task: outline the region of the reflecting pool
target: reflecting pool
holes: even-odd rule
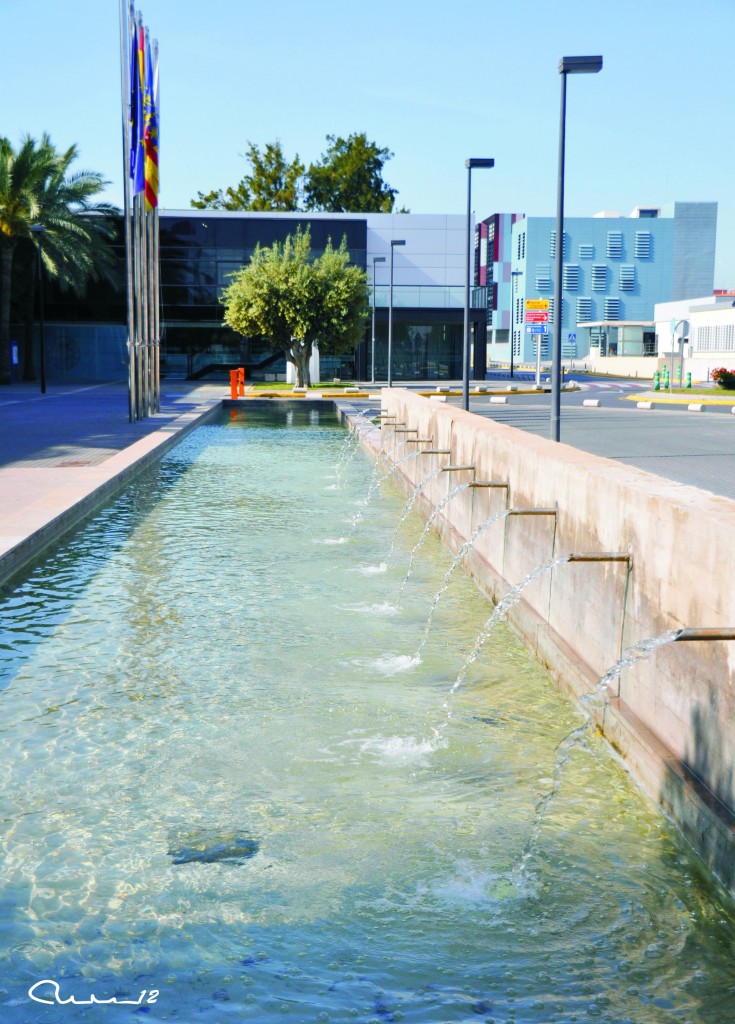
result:
[[[447,695],[488,616],[488,604],[465,575],[456,573],[436,610],[420,664],[412,663],[432,601],[451,559],[433,534],[422,544],[398,609],[394,602],[424,521],[408,516],[387,572],[371,572],[385,559],[405,496],[391,480],[379,488],[356,529],[350,527],[371,482],[372,462],[362,451],[344,460],[345,433],[332,414],[303,411],[265,415],[252,411],[199,429],[2,596],[0,664],[0,1019],[4,1023],[119,1020],[238,1022],[360,1021],[657,1024],[724,1024],[735,1019],[735,921],[732,905],[674,829],[636,789],[601,741],[591,735],[572,749],[551,802],[558,746],[583,720],[504,625],[494,631],[451,702],[451,723],[444,729]],[[92,996],[120,1005],[89,1006]]]

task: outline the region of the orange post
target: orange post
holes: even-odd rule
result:
[[[234,369],[230,371],[230,384],[231,398],[233,401],[237,399],[238,395],[238,371]]]
[[[244,397],[245,389],[244,391],[245,379],[245,371],[243,367],[242,367],[237,370],[238,384],[238,392],[239,396]]]

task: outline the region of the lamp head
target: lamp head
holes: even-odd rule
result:
[[[371,258],[374,264],[378,262],[386,262],[386,257],[382,256],[375,256]]]
[[[601,55],[595,56],[570,56],[562,57],[559,62],[558,69],[560,74],[597,73],[602,69],[603,63],[603,59]]]
[[[390,241],[390,245],[393,246],[402,246],[406,244],[406,240],[400,240],[394,239]]]
[[[465,166],[467,169],[484,168],[493,168],[495,162],[493,158],[470,158],[465,161]]]

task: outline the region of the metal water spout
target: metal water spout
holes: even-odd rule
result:
[[[406,445],[413,444],[424,444],[422,443],[433,444],[433,438],[429,437],[425,438],[419,437],[414,438],[406,438]]]
[[[424,455],[451,455],[451,449],[426,449],[419,454]]]
[[[726,640],[735,640],[735,628],[682,628],[674,638],[674,642],[681,641],[703,641]]]
[[[625,552],[576,552],[569,555],[568,562],[623,562],[632,563],[632,554]]]
[[[508,512],[508,516],[535,515],[541,516],[550,515],[556,516],[559,511],[555,508],[550,508],[539,507],[535,508],[520,508],[510,509]]]
[[[472,471],[473,473],[476,471],[476,467],[473,465],[450,465],[443,468],[441,472],[449,472]]]

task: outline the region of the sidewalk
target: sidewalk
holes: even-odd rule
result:
[[[16,571],[117,489],[120,484],[144,464],[159,457],[180,436],[218,406],[228,391],[222,384],[194,385],[163,381],[160,414],[130,424],[126,386],[122,384],[78,386],[51,385],[43,396],[36,385],[21,384],[0,388],[0,581]]]

